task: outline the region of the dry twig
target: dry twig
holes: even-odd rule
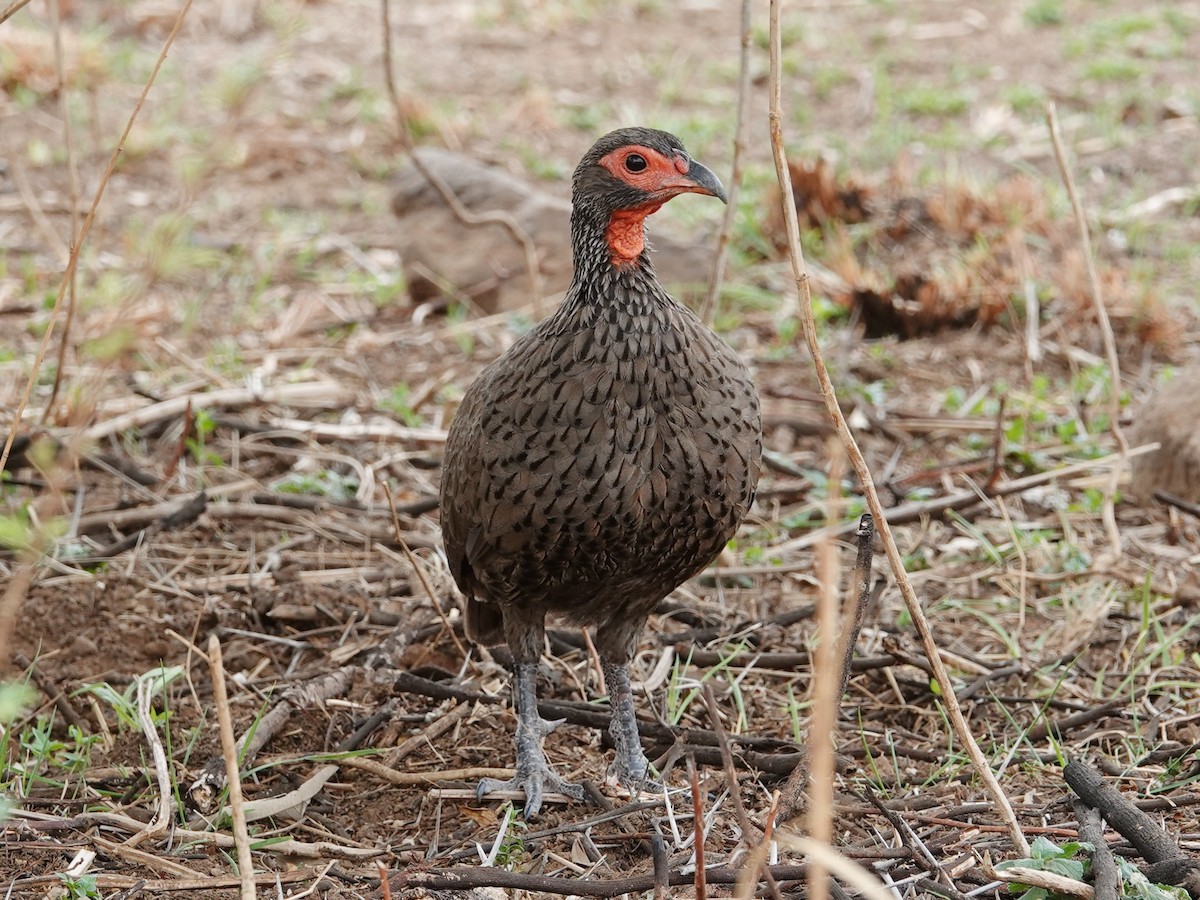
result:
[[[299,405],[317,405],[332,408],[342,408],[353,402],[353,394],[345,386],[327,382],[304,382],[276,385],[258,389],[241,387],[185,394],[148,405],[97,423],[83,432],[84,441],[95,442],[131,429],[138,429],[154,423],[184,415],[189,408],[218,409],[256,404]]]
[[[1092,845],[1091,858],[1091,868],[1092,882],[1098,900],[1116,900],[1120,895],[1119,878],[1113,853],[1104,836],[1103,823],[1100,812],[1081,799],[1076,799],[1073,804],[1077,819],[1080,840],[1088,842]]]
[[[93,876],[93,885],[98,888],[128,891],[127,896],[151,896],[161,893],[168,894],[177,892],[185,896],[189,893],[238,889],[243,881],[239,876],[214,876],[191,879],[187,878],[149,879],[140,877],[100,873]],[[307,881],[315,877],[320,878],[327,867],[302,869],[289,872],[273,872],[251,877],[251,881],[267,888],[276,888],[280,885]],[[13,896],[12,891],[17,888],[28,889],[39,887],[61,887],[62,881],[59,873],[0,883],[0,889],[8,892],[4,896]],[[336,885],[332,882],[321,886],[331,890]]]
[[[875,876],[860,865],[824,842],[782,831],[778,835],[779,843],[799,851],[810,859],[817,859],[827,870],[871,900],[894,900],[893,896],[879,881]]]
[[[712,323],[721,289],[729,253],[730,236],[739,201],[742,177],[742,159],[745,149],[746,110],[750,87],[750,50],[752,42],[752,31],[751,0],[742,0],[740,27],[740,50],[733,153],[727,203],[718,237],[717,252],[701,314],[703,321],[708,324]]]
[[[871,581],[873,558],[874,518],[868,512],[860,517],[857,533],[858,546],[855,564],[841,619],[843,627],[839,635],[837,659],[841,660],[841,670],[840,687],[836,694],[839,699],[844,696],[854,664],[854,654],[871,596]]]
[[[136,703],[138,720],[150,749],[159,793],[158,804],[154,815],[143,831],[128,842],[130,846],[135,846],[146,838],[156,837],[165,831],[170,822],[173,796],[169,766],[164,748],[151,712],[153,696],[150,683],[158,677],[157,673],[143,674],[136,681],[137,696]]]
[[[240,877],[241,900],[255,900],[256,892],[247,824],[242,795],[240,773],[226,686],[220,642],[216,634],[211,634],[207,645],[208,659],[213,681],[214,703],[217,717],[229,792],[229,802]]]
[[[13,0],[0,14],[0,24],[2,24],[18,11],[28,4],[31,0]]]
[[[1046,116],[1054,154],[1070,200],[1088,277],[1094,310],[1100,330],[1110,376],[1108,399],[1109,428],[1117,445],[1122,461],[1127,457],[1129,448],[1120,425],[1121,373],[1115,338],[1104,301],[1096,268],[1086,217],[1064,149],[1053,102],[1047,102]],[[1115,500],[1122,466],[1112,468],[1104,498],[1103,518],[1109,538],[1114,562],[1121,557],[1121,539],[1115,516]]]
[[[383,487],[392,515],[392,522],[396,538],[405,556],[413,570],[435,611],[463,660],[467,659],[468,652],[461,642],[441,605],[423,568],[405,540],[401,530],[395,502],[391,489],[385,482]]]
[[[1040,888],[1055,894],[1078,897],[1089,900],[1095,896],[1092,886],[1081,881],[1046,870],[1020,866],[1007,867],[1001,870],[996,870],[986,856],[981,865],[984,874],[990,878],[1011,883],[1018,883]]]
[[[795,204],[782,133],[781,29],[780,20],[782,0],[772,0],[770,30],[771,77],[770,132],[777,177],[781,188],[788,248],[797,290],[801,298],[800,311],[804,335],[813,360],[822,395],[831,420],[857,474],[870,510],[877,522],[881,539],[906,606],[916,627],[938,683],[942,686],[942,700],[953,729],[969,755],[976,771],[1007,825],[1015,848],[1023,855],[1028,854],[1028,843],[1021,831],[1010,803],[973,736],[953,692],[952,683],[939,654],[930,624],[907,576],[902,558],[886,519],[871,473],[839,407],[818,340],[807,274],[800,244]]]
[[[294,790],[249,803],[245,803],[243,807],[244,820],[248,823],[281,816],[298,819],[309,802],[321,792],[325,785],[338,771],[338,765],[329,764],[321,767],[306,779]],[[232,806],[223,809],[222,813],[232,815]]]
[[[427,785],[447,781],[470,781],[485,778],[506,779],[513,778],[514,769],[481,766],[437,771],[402,772],[373,760],[361,757],[348,757],[337,761],[339,765],[363,770],[391,784],[407,786],[414,785]]]
[[[1063,778],[1079,798],[1100,812],[1110,826],[1128,840],[1157,873],[1153,880],[1184,885],[1194,897],[1200,890],[1200,871],[1194,867],[1175,841],[1145,812],[1137,808],[1087,764],[1077,759],[1069,762],[1063,767]]]
[[[1123,458],[1119,453],[1071,464],[998,484],[986,494],[979,489],[969,490],[930,499],[906,503],[884,510],[887,525],[907,524],[931,516],[940,516],[951,510],[959,511],[985,502],[988,498],[1017,495],[1038,487],[1094,470],[1100,470],[1111,467],[1119,472],[1125,460],[1134,456],[1152,452],[1158,448],[1157,443],[1131,448]],[[783,554],[820,543],[828,534],[837,537],[850,533],[856,527],[850,521],[809,532],[776,548],[776,552]],[[781,571],[779,567],[773,567],[771,571]]]
[[[71,248],[76,244],[79,233],[79,206],[80,190],[69,103],[70,98],[65,77],[62,35],[62,0],[52,0],[47,4],[51,7],[53,22],[53,40],[55,71],[60,111],[63,122],[63,135],[70,199]],[[60,390],[66,363],[66,354],[77,309],[77,269],[72,271],[68,294],[67,316],[61,335],[53,385],[42,416],[43,424],[48,420]]]
[[[83,813],[69,818],[65,818],[22,810],[14,811],[13,816],[22,820],[23,826],[42,832],[57,832],[75,830],[85,831],[99,828],[134,835],[144,831],[145,823],[121,814],[99,812]],[[336,859],[357,860],[373,859],[387,851],[372,847],[352,847],[325,841],[306,842],[290,839],[265,843],[257,849],[261,853],[272,853],[284,857],[320,860]],[[219,832],[193,830],[176,828],[171,833],[173,839],[199,845],[209,845],[224,849],[234,848],[236,839],[231,835]]]
[[[719,707],[710,682],[706,680],[703,684],[703,695],[713,730],[717,737],[727,784],[734,802],[735,813],[742,833],[742,842],[748,846],[759,844],[765,846],[765,842],[760,840],[764,831],[751,822],[746,810],[732,754],[720,715]],[[746,865],[758,874],[764,874],[771,895],[777,900],[781,900],[780,890],[769,872],[765,871],[765,856],[748,859]]]
[[[311,680],[288,688],[271,709],[261,717],[253,728],[242,735],[236,742],[235,757],[244,765],[250,764],[269,740],[276,735],[296,710],[317,705],[330,698],[343,695],[349,688],[353,673],[352,667],[341,667]],[[205,764],[200,774],[187,789],[188,797],[198,810],[206,812],[213,810],[220,790],[228,783],[229,768],[223,757],[214,757]]]
[[[415,867],[392,877],[392,886],[416,887],[431,890],[461,890],[476,887],[495,887],[528,891],[537,894],[551,894],[606,898],[652,890],[655,884],[655,874],[649,873],[608,880],[591,880],[512,872],[494,867],[485,868],[472,866],[437,870],[422,870]],[[736,884],[742,872],[739,868],[721,867],[705,870],[706,883],[717,884]],[[768,868],[777,881],[792,881],[803,878],[807,867],[803,865],[777,865]],[[694,885],[695,876],[672,870],[669,877],[670,886]],[[887,895],[872,895],[872,900],[891,900]]]
[[[0,453],[0,470],[4,469],[11,447],[44,361],[67,290],[73,279],[82,246],[91,230],[101,200],[138,115],[192,4],[192,0],[185,0],[163,45],[154,66],[128,119],[124,130],[110,157],[107,167],[99,183],[93,201],[73,247],[40,343],[25,386],[13,415],[13,426]],[[15,2],[0,18],[1,23],[20,7]]]
[[[807,783],[793,786],[809,792],[808,833],[815,841],[831,844],[833,837],[833,801],[835,768],[834,743],[840,695],[836,692],[849,669],[848,665],[839,666],[837,655],[840,641],[839,612],[837,598],[840,575],[836,546],[831,538],[819,544],[816,561],[819,589],[817,607],[818,640],[813,659],[812,712],[808,725],[806,746],[809,769]],[[833,522],[838,516],[839,491],[844,467],[844,459],[831,436],[825,443],[830,459],[830,470],[828,475],[827,518]],[[813,900],[826,900],[830,892],[829,873],[818,860],[813,860],[807,877],[808,895]],[[854,648],[850,644],[847,649],[852,654]]]
[[[690,754],[687,757],[687,769],[692,798],[694,839],[693,844],[695,863],[694,887],[696,900],[707,900],[704,843],[705,834],[704,819],[703,795],[700,787],[697,768],[694,756]]]

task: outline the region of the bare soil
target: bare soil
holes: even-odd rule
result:
[[[83,252],[62,386],[51,403],[57,350],[35,363],[70,245],[72,196],[47,10],[35,3],[0,27],[0,432],[34,437],[8,464],[0,518],[32,536],[51,522],[43,556],[12,548],[0,557],[14,627],[8,678],[28,671],[36,697],[5,732],[4,791],[16,806],[0,832],[0,884],[8,897],[50,896],[79,850],[90,850],[99,896],[237,897],[235,850],[192,833],[230,834],[227,821],[198,813],[183,794],[220,749],[205,644],[212,633],[222,642],[235,733],[244,733],[288,693],[342,672],[346,683],[324,699],[304,699],[248,765],[248,802],[295,792],[332,759],[338,770],[303,806],[251,824],[263,896],[379,897],[381,863],[397,896],[421,896],[419,874],[466,867],[501,896],[543,896],[558,888],[504,879],[505,872],[592,880],[595,892],[649,896],[650,843],[661,836],[678,896],[694,896],[687,752],[698,756],[708,864],[735,868],[746,859],[731,789],[760,824],[800,749],[811,686],[817,546],[834,539],[845,585],[860,506],[852,481],[829,519],[825,481],[834,455],[810,362],[795,332],[795,289],[773,241],[762,4],[756,4],[747,191],[718,327],[753,365],[765,405],[770,462],[751,521],[717,567],[679,590],[650,622],[636,664],[639,716],[675,728],[675,740],[647,738],[671,794],[637,806],[606,780],[608,735],[582,722],[601,691],[586,640],[555,630],[542,668],[541,699],[576,705],[546,746],[557,771],[592,782],[620,815],[590,824],[601,809],[550,803],[538,822],[501,827],[510,807],[469,795],[481,769],[511,766],[513,726],[502,657],[467,645],[439,548],[435,497],[442,438],[462,388],[533,319],[532,308],[485,317],[453,302],[412,303],[401,280],[389,179],[405,157],[384,83],[378,3],[199,3],[188,15],[120,159]],[[887,505],[977,490],[989,498],[897,524],[896,535],[976,735],[1029,837],[1066,843],[1078,835],[1061,762],[1084,758],[1150,811],[1187,856],[1196,854],[1200,683],[1193,632],[1200,598],[1196,517],[1154,501],[1116,503],[1122,554],[1112,555],[1101,509],[1108,468],[1079,465],[1117,452],[1105,420],[1107,375],[1082,261],[1041,115],[1041,99],[1054,99],[1074,159],[1121,353],[1127,425],[1162,369],[1196,360],[1200,227],[1195,198],[1139,212],[1134,204],[1198,181],[1200,3],[993,2],[981,10],[930,0],[908,3],[791,3],[787,11],[787,140],[795,158],[828,161],[831,186],[865,184],[872,212],[864,223],[833,203],[806,223],[828,362]],[[676,130],[696,157],[727,173],[734,123],[739,7],[735,2],[394,3],[390,26],[400,104],[419,142],[467,152],[565,197],[573,162],[606,129],[637,122]],[[883,557],[836,736],[835,846],[914,896],[1004,895],[979,862],[1014,856],[1005,828],[950,731]],[[84,211],[176,14],[163,4],[62,4],[68,104]],[[95,686],[134,696],[137,679],[165,665],[183,672],[154,703],[176,796],[168,832],[131,840],[159,804],[149,740]],[[721,210],[687,198],[658,214],[651,228],[710,242]],[[720,764],[701,684],[711,685],[739,774],[731,785]],[[1039,358],[1032,358],[1021,299],[1028,284],[1040,299]],[[120,416],[185,396],[192,402],[125,424]],[[204,510],[177,523],[167,516],[204,491]],[[1041,472],[1046,482],[997,497],[995,489]],[[1028,194],[1015,206],[1003,186],[1019,175]],[[33,396],[19,425],[15,410],[31,375]],[[897,286],[916,271],[924,287],[907,297]],[[805,861],[780,838],[778,864]],[[804,896],[792,872],[781,894]]]

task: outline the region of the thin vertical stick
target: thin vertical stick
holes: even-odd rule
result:
[[[394,112],[398,134],[405,149],[411,152],[413,148],[413,142],[408,123],[407,116],[404,111],[395,82],[394,72],[389,0],[380,0],[381,24],[383,41],[382,54],[385,87]]]
[[[207,650],[214,691],[214,701],[217,717],[229,792],[229,799],[241,886],[241,900],[255,900],[256,892],[251,851],[241,789],[241,784],[236,745],[225,682],[222,653],[218,637],[213,633],[209,638]]]
[[[703,685],[703,695],[720,751],[728,787],[734,804],[735,812],[741,832],[741,841],[750,848],[758,842],[759,830],[750,820],[746,810],[740,787],[729,741],[720,717],[719,708],[711,683],[706,681]],[[762,875],[774,900],[783,900],[779,888],[768,868],[765,867],[765,854],[757,858],[752,854],[746,861],[745,866]],[[756,883],[759,877],[755,874],[751,883]]]
[[[750,86],[750,51],[752,40],[751,0],[743,0],[741,10],[741,42],[734,145],[727,204],[724,213],[718,238],[717,253],[701,313],[701,317],[706,324],[712,324],[728,259],[730,237],[740,195],[742,176],[742,159],[746,143],[745,134],[746,109]]]
[[[858,550],[850,584],[843,606],[836,657],[839,661],[841,674],[834,695],[838,702],[844,697],[852,671],[854,651],[870,599],[873,552],[872,542],[874,534],[873,518],[869,512],[861,516],[857,532]],[[809,784],[811,756],[804,755],[788,777],[783,788],[776,794],[782,797],[782,804],[789,817],[796,815],[803,808],[804,794]],[[810,735],[816,728],[810,724]],[[767,825],[768,830],[773,824],[769,819]],[[811,740],[805,744],[811,746]]]
[[[769,119],[772,148],[777,177],[780,185],[788,246],[796,287],[801,299],[800,308],[803,330],[829,417],[851,461],[876,524],[904,602],[916,628],[933,674],[941,689],[941,699],[953,729],[969,756],[976,773],[991,796],[1007,826],[1015,848],[1020,855],[1028,855],[1029,847],[1009,802],[971,732],[953,691],[953,686],[937,648],[930,624],[906,574],[901,556],[877,493],[871,473],[840,409],[818,340],[807,273],[800,244],[795,202],[782,135],[782,100],[780,19],[782,0],[770,0],[770,74],[771,94]]]
[[[703,800],[694,756],[689,753],[687,757],[687,767],[691,790],[693,806],[693,824],[694,836],[693,843],[695,855],[696,867],[694,882],[696,900],[706,900],[706,877],[704,853],[704,819]]]
[[[65,76],[62,40],[62,21],[61,0],[46,0],[52,14],[55,67],[61,114],[63,119],[63,132],[70,198],[70,246],[73,251],[78,241],[79,229],[79,181],[70,116],[69,96]],[[43,424],[50,418],[60,391],[66,363],[66,356],[77,308],[77,267],[72,270],[68,291],[67,317],[61,334],[54,380],[50,396],[42,413]]]
[[[654,880],[654,900],[670,900],[670,868],[664,840],[660,834],[656,833],[650,837],[651,842]]]
[[[24,390],[13,416],[13,425],[0,452],[0,470],[2,470],[9,457],[22,418],[46,355],[56,322],[60,314],[67,289],[73,280],[81,248],[91,229],[99,205],[137,117],[141,110],[157,76],[192,4],[192,0],[185,0],[168,35],[109,161],[70,255],[67,266],[60,283],[55,301]],[[0,20],[7,18],[7,12]]]
[[[837,656],[839,648],[838,586],[840,581],[836,546],[832,538],[826,538],[817,548],[817,569],[820,588],[817,601],[818,640],[813,659],[813,710],[808,729],[809,784],[808,833],[815,840],[830,844],[832,840],[833,779],[835,768],[833,744],[841,678]],[[831,436],[825,445],[830,458],[826,521],[836,521],[839,517],[840,484],[844,469],[844,457]],[[807,874],[808,896],[812,900],[825,900],[829,895],[829,872],[818,860],[814,859]]]
[[[851,674],[855,646],[863,624],[870,597],[873,555],[874,519],[868,512],[861,516],[856,534],[858,545],[855,564],[842,611],[843,626],[839,635],[838,658],[841,662],[841,674],[836,695],[839,701],[844,697]]]
[[[382,862],[376,860],[376,866],[379,873],[380,881],[380,892],[381,900],[391,900],[392,897],[391,892],[387,866]]]
[[[1108,404],[1109,428],[1118,446],[1122,463],[1111,468],[1108,486],[1105,492],[1102,515],[1115,560],[1121,556],[1121,540],[1115,517],[1115,496],[1120,475],[1124,468],[1124,460],[1128,453],[1128,446],[1119,423],[1121,387],[1121,374],[1115,338],[1104,302],[1094,259],[1086,217],[1075,184],[1062,141],[1054,103],[1049,101],[1046,106],[1046,117],[1055,158],[1066,188],[1079,234],[1080,247],[1084,256],[1094,309],[1097,317],[1110,375]]]
[[[136,681],[138,720],[150,749],[159,793],[158,804],[154,815],[144,830],[127,842],[127,846],[135,846],[148,837],[155,837],[165,832],[170,823],[172,804],[172,789],[170,777],[170,768],[162,741],[158,733],[151,709],[153,698],[151,683],[155,675],[143,674]]]
[[[467,658],[468,652],[456,635],[454,628],[443,609],[431,584],[420,562],[405,541],[401,530],[394,498],[389,485],[384,481],[382,485],[390,509],[395,537],[408,561],[448,634],[463,659]]]

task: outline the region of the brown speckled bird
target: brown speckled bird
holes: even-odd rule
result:
[[[612,773],[635,792],[646,782],[648,764],[640,743],[627,667],[648,615],[673,589],[705,568],[730,540],[751,505],[760,469],[761,431],[758,399],[747,368],[733,351],[657,282],[645,244],[644,219],[672,198],[687,191],[727,199],[716,175],[692,159],[674,135],[648,128],[627,128],[603,136],[584,157],[574,173],[572,218],[574,277],[561,308],[520,339],[470,385],[448,433],[441,490],[441,522],[449,569],[467,599],[465,622],[468,637],[485,644],[507,643],[514,657],[517,775],[507,783],[486,778],[479,786],[480,797],[497,789],[524,789],[526,818],[536,816],[546,789],[582,799],[582,788],[555,775],[544,758],[543,739],[558,723],[543,720],[537,711],[536,678],[547,612],[593,627],[612,708],[610,733],[617,748]]]

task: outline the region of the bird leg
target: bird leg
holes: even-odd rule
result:
[[[610,734],[615,744],[616,755],[608,773],[635,795],[646,787],[657,786],[648,779],[649,764],[642,748],[635,713],[627,663],[602,654],[601,661],[611,707]]]
[[[584,791],[581,785],[568,782],[555,773],[549,766],[542,747],[544,738],[564,720],[551,721],[542,719],[538,713],[536,690],[537,662],[516,662],[514,672],[514,695],[518,721],[516,733],[516,776],[506,781],[489,778],[481,780],[477,789],[478,799],[497,790],[522,790],[526,796],[523,816],[528,820],[536,817],[541,807],[543,795],[546,791],[562,793],[578,801],[583,801]]]

